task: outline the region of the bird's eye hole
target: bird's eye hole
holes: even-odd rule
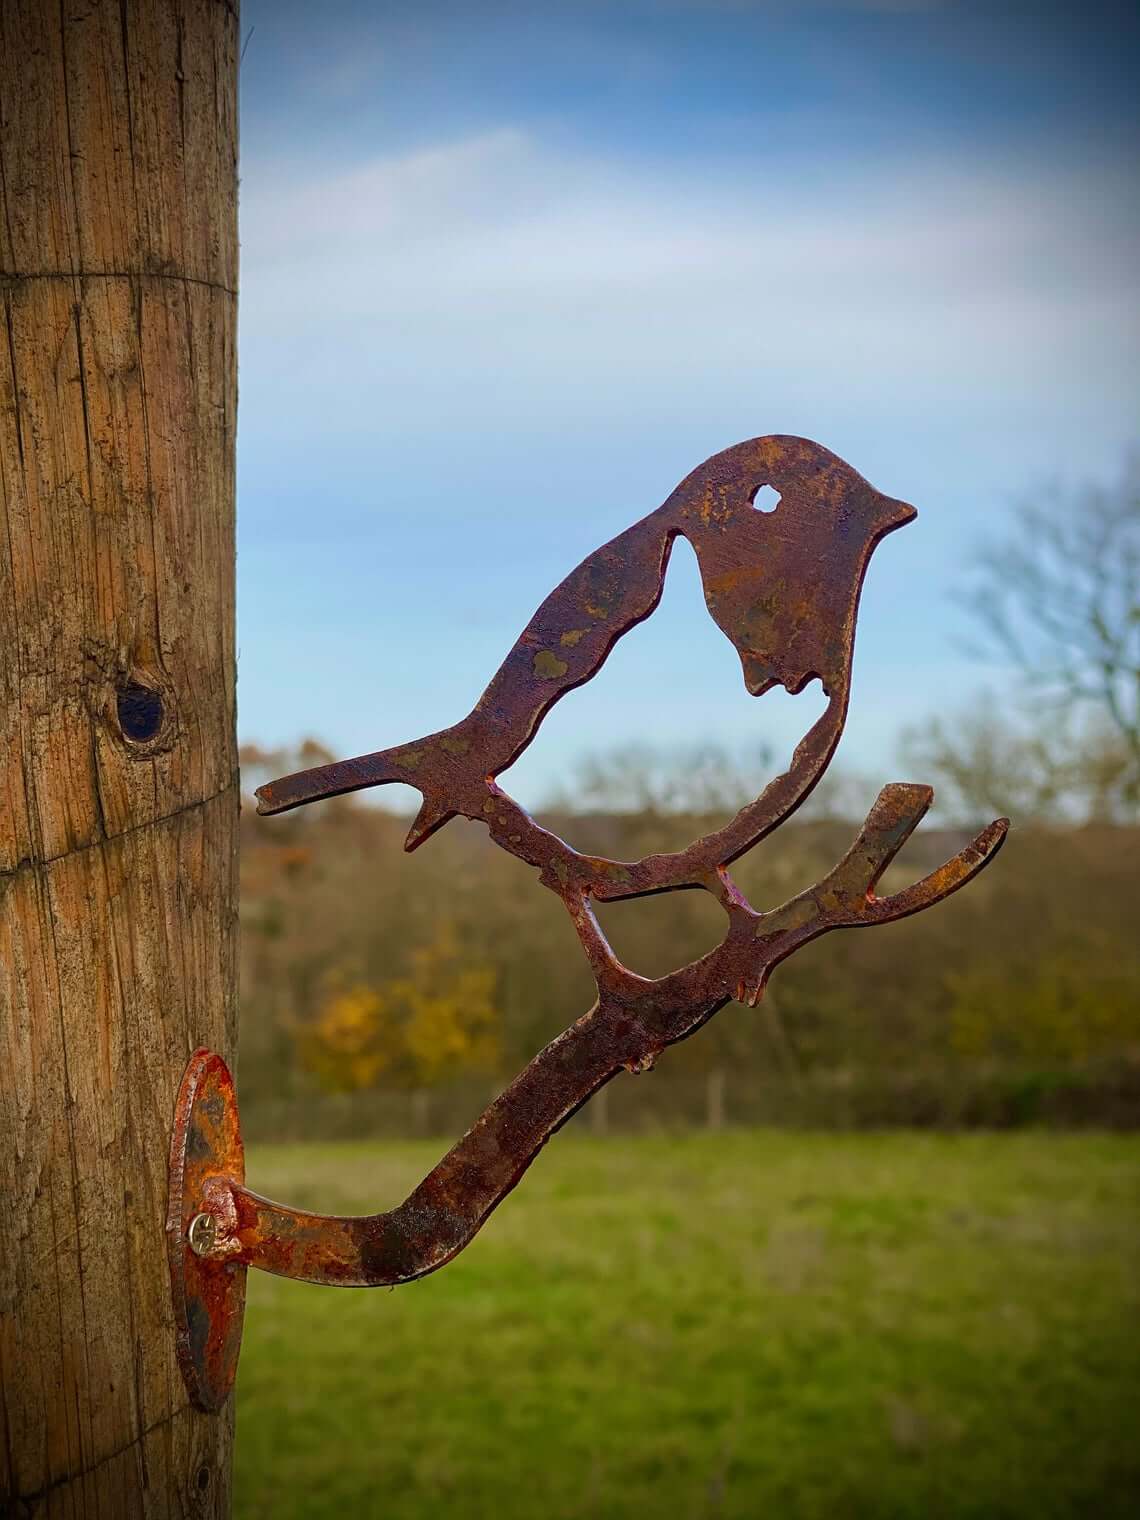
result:
[[[751,498],[753,507],[759,511],[767,513],[774,511],[780,502],[780,494],[770,485],[765,484],[758,487]]]

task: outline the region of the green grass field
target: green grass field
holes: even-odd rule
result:
[[[1040,1134],[975,1135],[738,1133],[664,1138],[559,1136],[465,1254],[437,1275],[395,1291],[330,1290],[251,1274],[237,1409],[236,1515],[253,1517],[605,1517],[1136,1516],[1140,1507],[1140,1141],[1124,1137]],[[251,1148],[250,1185],[296,1204],[345,1213],[390,1206],[436,1161],[440,1146],[419,1144]]]

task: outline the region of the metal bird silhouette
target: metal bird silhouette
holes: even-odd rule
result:
[[[739,654],[747,691],[758,697],[778,683],[794,694],[818,677],[828,698],[828,708],[797,751],[792,768],[716,837],[716,862],[734,859],[806,797],[829,763],[846,718],[857,602],[869,557],[882,537],[916,517],[914,507],[880,493],[846,463],[816,442],[772,434],[740,444],[713,456],[684,479],[662,506],[588,556],[541,604],[470,714],[450,728],[388,749],[300,772],[259,788],[259,813],[277,813],[313,800],[398,781],[421,790],[424,801],[405,842],[411,850],[457,813],[490,824],[497,841],[540,867],[547,863],[544,834],[494,783],[531,741],[542,717],[559,698],[596,675],[619,637],[652,613],[660,599],[673,540],[682,534],[696,551],[707,609]],[[690,884],[702,861],[678,857],[670,880],[649,882],[636,870],[631,880],[601,882],[595,896],[616,897]],[[759,511],[752,503],[763,485],[780,493],[775,511]],[[494,827],[500,811],[507,825]]]

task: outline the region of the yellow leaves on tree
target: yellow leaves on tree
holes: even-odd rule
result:
[[[382,1084],[412,1088],[426,1086],[464,1072],[493,1072],[500,1058],[500,1016],[494,1001],[495,975],[490,968],[463,961],[451,928],[445,926],[431,943],[410,953],[410,974],[373,985],[360,982],[332,991],[314,1022],[305,1028],[298,1039],[302,1061],[326,1089],[344,1091],[364,1089]]]
[[[304,1029],[298,1038],[302,1061],[326,1089],[343,1091],[372,1088],[393,1062],[393,1051],[384,1047],[392,1041],[384,1038],[392,1021],[382,994],[361,983],[335,993],[327,1000],[315,1022]]]

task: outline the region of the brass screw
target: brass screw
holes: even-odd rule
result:
[[[217,1234],[217,1223],[214,1215],[203,1211],[194,1217],[189,1226],[187,1237],[191,1249],[200,1257],[209,1255],[215,1245]]]

